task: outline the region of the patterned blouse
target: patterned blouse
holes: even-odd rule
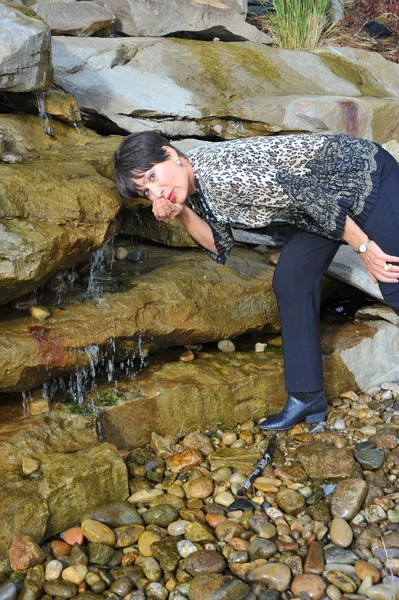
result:
[[[202,146],[186,153],[193,167],[198,193],[187,198],[187,204],[211,226],[218,254],[205,250],[216,262],[224,264],[234,242],[230,226],[253,228],[263,227],[278,217],[306,230],[341,242],[347,214],[360,226],[365,222],[377,195],[385,151],[377,143],[343,134],[301,134],[294,135],[247,138]]]

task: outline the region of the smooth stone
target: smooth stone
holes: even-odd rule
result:
[[[186,539],[192,542],[196,542],[201,544],[215,541],[215,538],[213,534],[213,530],[206,524],[193,521],[186,526],[185,531]]]
[[[353,578],[353,577],[339,571],[331,570],[326,573],[325,575],[328,581],[333,584],[337,587],[343,592],[352,594],[356,592],[358,586]]]
[[[222,437],[222,441],[226,446],[230,446],[235,442],[237,441],[237,435],[235,432],[231,431],[228,431],[224,433]]]
[[[158,496],[163,495],[163,491],[155,488],[152,489],[146,488],[134,492],[128,499],[129,502],[134,504],[137,503],[141,503],[148,504]]]
[[[29,311],[32,317],[37,320],[42,321],[43,321],[49,317],[50,317],[50,312],[46,307],[38,305],[34,305],[29,308]]]
[[[138,546],[139,552],[143,555],[150,558],[153,554],[151,549],[151,545],[156,542],[161,540],[161,536],[153,531],[147,530],[140,535],[138,542]]]
[[[63,567],[62,563],[58,560],[52,560],[46,564],[45,569],[45,577],[47,581],[53,580],[57,580],[60,576],[63,569]],[[0,595],[0,600],[1,600],[1,593]]]
[[[250,556],[252,561],[257,559],[264,558],[268,559],[272,557],[277,551],[277,545],[269,540],[263,539],[257,536],[252,540],[248,550]]]
[[[158,561],[162,570],[167,572],[174,571],[178,566],[181,558],[177,548],[177,543],[175,538],[167,536],[160,541],[159,542],[155,542],[152,546],[153,555]]]
[[[214,499],[216,503],[221,505],[225,507],[229,507],[234,501],[235,499],[233,495],[229,492],[226,492],[228,491],[217,494]]]
[[[158,562],[154,557],[148,557],[140,563],[141,568],[142,568],[145,575],[149,580],[154,582],[159,580],[162,575],[162,571]]]
[[[115,528],[113,531],[115,535],[116,540],[114,546],[116,548],[125,548],[130,546],[136,543],[142,533],[145,529],[144,526],[137,524],[133,524],[131,525],[127,525]]]
[[[134,524],[143,524],[143,520],[135,507],[130,502],[126,501],[115,501],[101,506],[85,514],[82,518],[83,520],[88,518],[105,523],[108,527],[113,528]]]
[[[30,568],[43,563],[45,559],[45,554],[43,551],[29,535],[18,534],[13,536],[11,546],[9,549],[9,559],[12,570],[25,575]]]
[[[370,575],[366,575],[362,581],[362,582],[357,591],[358,594],[366,594],[369,588],[370,589],[373,585],[373,577],[370,573]]]
[[[142,516],[146,525],[153,524],[159,525],[161,527],[167,527],[171,523],[177,520],[179,515],[179,511],[173,506],[169,504],[160,504],[156,506],[143,513]]]
[[[322,575],[324,568],[324,558],[323,547],[321,543],[317,541],[314,541],[309,544],[308,550],[304,564],[304,574],[313,574]]]
[[[89,541],[112,546],[116,543],[116,537],[113,531],[106,525],[98,521],[90,519],[84,519],[81,524],[82,531],[84,535]]]
[[[242,498],[244,499],[239,499],[234,501],[231,505],[227,506],[229,511],[243,510],[243,511],[250,510],[255,510],[256,507],[257,509],[257,505],[249,500]]]
[[[51,552],[55,559],[58,559],[59,557],[68,556],[71,554],[72,549],[70,545],[60,540],[54,540],[50,542],[50,546]]]
[[[298,492],[292,489],[284,487],[279,487],[276,497],[276,501],[279,507],[287,514],[293,514],[301,511],[305,506],[305,500],[303,496]]]
[[[375,504],[371,504],[364,509],[364,517],[368,523],[380,523],[386,519],[386,513],[381,506]]]
[[[350,545],[353,539],[353,532],[350,526],[343,518],[335,517],[332,521],[330,525],[330,538],[332,542],[336,545],[346,548]]]
[[[225,576],[214,573],[206,573],[195,576],[191,581],[189,591],[189,600],[250,600],[248,595],[251,590],[247,584],[240,580],[230,576]]]
[[[336,563],[341,564],[354,565],[358,559],[358,556],[354,552],[350,550],[344,549],[341,547],[330,544],[324,547],[324,556],[326,564]]]
[[[226,567],[226,562],[221,554],[212,550],[204,550],[190,554],[185,560],[185,569],[193,576],[205,573],[223,573]]]
[[[373,586],[368,589],[366,593],[367,597],[373,600],[399,600],[399,582],[393,583],[380,584]]]
[[[267,343],[256,342],[258,343],[255,343],[254,351],[258,353],[265,352],[267,348]]]
[[[179,520],[169,524],[167,528],[168,534],[172,536],[177,536],[184,535],[185,531],[185,527],[190,523],[190,521],[184,520]]]
[[[147,600],[166,600],[168,597],[168,590],[164,586],[157,582],[151,582],[146,586],[145,591]]]
[[[299,597],[301,593],[305,593],[313,600],[321,600],[327,587],[325,583],[320,575],[314,574],[300,574],[295,576],[293,581],[291,585],[291,590],[295,596]]]
[[[0,600],[16,600],[18,592],[18,589],[16,584],[12,582],[8,582],[1,585],[0,586]]]
[[[80,545],[82,545],[84,541],[84,535],[81,527],[72,527],[65,531],[61,536],[65,542],[71,546],[72,546],[76,543]]]
[[[277,531],[275,526],[271,523],[264,523],[260,522],[259,524],[258,522],[257,532],[259,536],[263,539],[267,539],[267,540],[272,538],[275,537]]]
[[[191,481],[188,483],[186,491],[188,496],[195,498],[204,499],[212,495],[213,489],[213,482],[210,478],[202,477]]]
[[[355,571],[357,576],[363,581],[367,577],[371,575],[373,579],[373,583],[377,583],[381,576],[380,572],[375,566],[364,560],[358,560],[355,564]]]
[[[212,471],[211,474],[213,480],[218,482],[221,481],[229,481],[231,476],[231,469],[228,467],[224,467],[222,466]]]
[[[359,462],[363,469],[368,470],[374,470],[378,469],[382,466],[385,457],[384,452],[380,449],[374,448],[376,449],[368,449],[353,453],[357,462]]]
[[[118,260],[122,260],[126,259],[128,252],[128,250],[124,247],[118,247],[115,252],[115,258]]]
[[[25,475],[29,475],[33,473],[38,470],[40,466],[38,461],[35,459],[28,457],[23,457],[22,460],[22,471]]]
[[[132,583],[129,578],[125,576],[126,577],[119,577],[112,583],[110,587],[110,591],[118,595],[119,596],[124,597],[131,592],[132,588]]]
[[[114,549],[110,546],[104,544],[100,544],[93,542],[88,543],[89,559],[90,562],[100,566],[107,565],[114,555],[115,553]]]
[[[326,590],[326,594],[330,600],[340,600],[342,596],[342,592],[335,585],[331,584],[329,585],[328,585]]]
[[[227,339],[226,340],[222,340],[218,342],[218,349],[222,352],[228,353],[230,352],[234,352],[235,350],[235,346],[234,344],[231,340]]]
[[[45,583],[44,587],[44,591],[51,596],[68,599],[76,596],[77,592],[77,586],[70,582],[62,581],[59,580],[55,581],[49,581]]]
[[[332,563],[330,564],[326,564],[325,567],[323,574],[324,574],[330,571],[338,571],[344,574],[349,575],[351,576],[356,574],[355,571],[355,567],[352,565],[336,563]]]
[[[168,457],[167,462],[167,467],[174,473],[178,474],[191,469],[197,465],[201,464],[203,459],[201,453],[197,450],[189,448],[186,448]]]
[[[191,553],[198,552],[198,549],[191,541],[187,540],[182,540],[177,543],[177,549],[181,557],[184,558],[188,557]]]
[[[86,573],[88,572],[87,566],[82,564],[78,564],[80,565],[75,565],[65,568],[62,573],[62,580],[70,582],[76,585],[78,585],[84,581]]]
[[[190,350],[186,350],[186,351],[180,354],[179,356],[179,360],[183,362],[190,362],[194,360],[195,358],[195,357],[194,353]]]
[[[368,486],[364,480],[360,479],[347,479],[338,483],[331,495],[331,512],[332,516],[342,518],[349,521],[353,519],[360,510],[367,494]]]
[[[291,570],[287,565],[280,563],[268,563],[258,567],[249,572],[246,579],[250,582],[259,582],[267,584],[270,588],[275,589],[281,592],[288,589],[291,577]]]
[[[228,519],[222,514],[214,513],[210,513],[206,515],[206,521],[211,527],[216,528],[222,523],[226,521]]]

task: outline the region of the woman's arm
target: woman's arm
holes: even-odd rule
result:
[[[391,283],[399,281],[399,266],[389,263],[399,263],[399,257],[389,255],[383,252],[379,246],[373,240],[368,246],[366,251],[360,254],[363,261],[370,276],[375,282],[379,281],[382,282]],[[353,249],[357,251],[360,245],[368,241],[368,236],[351,218],[347,216],[344,231],[342,237]],[[389,271],[386,270],[387,264]]]
[[[179,220],[188,232],[195,240],[199,244],[213,253],[218,254],[214,241],[213,233],[210,226],[190,208],[185,205],[171,203],[170,201],[161,198],[154,200],[152,210],[155,217],[161,221],[169,221],[175,218]]]

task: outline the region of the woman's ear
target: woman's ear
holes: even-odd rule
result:
[[[176,160],[178,157],[176,150],[175,150],[169,146],[163,146],[162,148],[168,155],[168,157],[174,160]]]

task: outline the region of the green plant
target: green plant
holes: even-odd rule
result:
[[[273,0],[274,11],[264,19],[264,27],[273,37],[277,45],[285,49],[314,48],[318,46],[323,38],[330,36],[332,34],[335,24],[331,22],[329,16],[331,5],[329,0]]]

